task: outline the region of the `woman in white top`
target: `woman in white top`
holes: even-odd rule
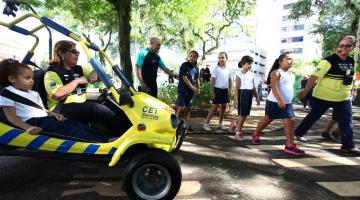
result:
[[[242,141],[243,139],[243,135],[242,128],[245,121],[247,117],[250,113],[252,102],[253,95],[255,96],[257,101],[257,105],[260,105],[260,103],[256,90],[254,82],[254,75],[250,70],[253,62],[253,58],[249,56],[243,56],[241,60],[238,64],[238,66],[242,70],[237,73],[234,93],[234,100],[233,104],[234,108],[238,108],[238,118],[236,128],[235,140]]]
[[[276,59],[271,69],[267,80],[267,84],[271,84],[271,90],[268,98],[266,104],[265,111],[265,115],[263,119],[259,122],[256,129],[252,135],[252,142],[255,144],[260,144],[260,135],[261,131],[267,127],[274,119],[283,119],[284,123],[284,129],[287,143],[283,151],[288,154],[298,156],[303,155],[306,153],[298,147],[294,142],[294,112],[291,101],[294,95],[293,87],[295,82],[295,75],[289,70],[292,66],[293,59],[288,51],[280,55],[278,59]]]
[[[217,112],[218,108],[221,107],[221,111],[220,112],[218,128],[223,129],[221,130],[225,130],[228,128],[222,124],[226,108],[227,103],[229,103],[229,95],[231,90],[230,85],[231,87],[231,81],[230,72],[226,65],[228,58],[227,54],[224,52],[220,52],[218,55],[218,65],[212,70],[211,74],[211,78],[210,82],[211,86],[210,91],[211,89],[212,106],[210,111],[207,116],[203,129],[207,131],[211,131],[212,130],[209,125],[209,123],[215,112]]]

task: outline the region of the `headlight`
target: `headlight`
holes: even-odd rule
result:
[[[171,119],[170,117],[172,127],[175,129],[178,127],[178,120],[176,115],[175,114],[171,114]]]

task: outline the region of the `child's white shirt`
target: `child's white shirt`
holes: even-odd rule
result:
[[[295,82],[295,75],[290,70],[286,71],[284,71],[280,68],[277,70],[280,74],[280,78],[278,84],[278,88],[282,101],[286,104],[290,104],[294,96],[294,89],[293,89]],[[269,100],[273,102],[277,102],[277,101],[273,93],[273,91],[272,89],[267,100]]]
[[[249,90],[253,90],[254,86],[254,76],[253,74],[249,69],[245,74],[241,71],[237,72],[236,76],[239,77],[240,81],[240,88],[238,89]]]
[[[48,115],[46,111],[45,110],[41,110],[32,106],[26,105],[12,100],[2,96],[0,96],[0,107],[8,106],[13,107],[15,107],[15,111],[17,116],[23,121],[25,122],[29,119],[36,117],[44,117]],[[44,108],[42,101],[39,94],[35,91],[30,90],[26,92],[17,89],[12,86],[7,86],[6,89],[12,92],[30,100],[34,102],[40,106]]]
[[[222,67],[217,66],[213,68],[211,73],[211,77],[216,78],[215,82],[214,87],[222,89],[227,89],[229,88],[230,70],[226,67],[220,68]]]

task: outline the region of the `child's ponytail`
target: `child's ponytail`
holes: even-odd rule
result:
[[[269,85],[270,85],[270,81],[271,77],[270,74],[271,76],[272,71],[276,70],[280,68],[280,63],[286,55],[287,55],[291,52],[285,52],[279,56],[274,62],[271,68],[267,77],[267,79],[266,84]]]
[[[253,59],[252,57],[246,55],[242,57],[241,61],[239,61],[238,66],[238,68],[242,68],[243,65],[247,63],[252,64],[254,60]]]

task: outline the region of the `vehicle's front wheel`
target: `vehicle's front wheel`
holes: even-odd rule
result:
[[[181,169],[177,161],[168,153],[162,150],[155,149],[151,149],[143,152],[138,155],[132,159],[126,167],[124,174],[124,188],[130,199],[162,200],[173,199],[176,195],[179,190],[181,183],[182,178]]]

